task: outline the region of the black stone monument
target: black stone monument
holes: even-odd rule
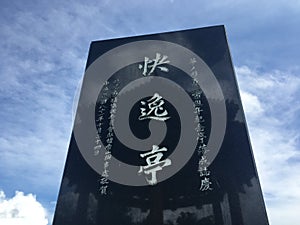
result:
[[[92,42],[90,48],[66,163],[56,208],[53,225],[217,225],[267,225],[268,221],[248,134],[243,110],[223,25],[204,28]]]

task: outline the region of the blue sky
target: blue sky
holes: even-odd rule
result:
[[[92,1],[30,1],[2,0],[0,4],[0,107],[0,223],[6,225],[22,219],[13,217],[8,209],[13,208],[15,202],[27,202],[30,207],[40,210],[40,219],[35,214],[35,220],[24,220],[21,224],[46,224],[52,220],[72,127],[72,116],[74,109],[74,99],[83,75],[90,41],[96,40],[177,30],[223,24],[226,28],[229,43],[248,124],[252,144],[270,221],[272,225],[297,225],[300,206],[300,123],[299,119],[300,109],[300,2],[296,0],[285,1],[281,0],[274,1],[258,0],[249,1],[239,0],[215,1],[193,0],[186,1],[166,0],[140,1],[114,1],[110,0]]]

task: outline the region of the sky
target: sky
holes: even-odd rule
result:
[[[0,225],[44,225],[51,224],[57,198],[71,133],[77,93],[84,73],[89,46],[91,41],[218,25],[225,25],[227,35],[247,122],[270,224],[275,225],[293,225],[299,222],[298,216],[300,209],[300,119],[300,1],[296,0],[254,0],[250,1],[238,0],[189,0],[115,1],[111,0],[87,1],[1,0],[0,5],[0,169]]]

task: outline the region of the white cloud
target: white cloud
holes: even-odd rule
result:
[[[271,225],[292,224],[298,224],[298,216],[295,212],[300,211],[300,173],[300,159],[299,126],[298,116],[300,113],[299,103],[300,85],[300,80],[299,76],[287,72],[277,71],[266,73],[256,71],[244,66],[236,68],[237,75],[241,91],[241,95],[246,115],[255,158],[265,198],[270,221]]]
[[[43,207],[42,204],[37,201],[35,196],[31,194],[24,195],[23,192],[16,191],[15,196],[11,198],[6,198],[5,193],[0,190],[0,224],[3,225],[47,225],[48,223],[47,215],[46,211]]]
[[[9,22],[0,24],[0,37],[5,41],[0,43],[2,60],[0,62],[0,72],[1,80],[0,91],[1,109],[0,113],[2,129],[6,131],[0,135],[0,145],[1,153],[0,174],[4,188],[19,189],[39,193],[43,190],[56,196],[68,146],[71,131],[72,111],[72,98],[76,85],[84,70],[89,39],[86,39],[86,45],[78,44],[84,36],[81,32],[87,21],[82,24],[70,12],[62,10],[56,10],[50,7],[43,10],[43,16],[39,12],[29,11],[22,7],[23,10],[16,10],[12,15]],[[74,13],[80,17],[84,17],[79,8]],[[84,47],[84,53],[80,49]],[[73,7],[74,3],[69,5]]]
[[[263,112],[264,111],[260,102],[258,99],[258,97],[248,92],[241,91],[241,97],[243,100],[244,104],[244,108],[245,112],[251,114],[251,116],[255,117],[260,116]]]

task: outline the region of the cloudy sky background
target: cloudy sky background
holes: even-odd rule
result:
[[[285,1],[281,0],[272,1],[260,0],[247,1],[221,0],[210,1],[198,0],[179,1],[175,0],[129,1],[106,0],[98,1],[33,1],[1,0],[0,7],[0,153],[0,225],[44,225],[51,223],[57,197],[72,127],[72,113],[76,91],[83,75],[90,41],[112,38],[224,24],[226,28],[233,61],[240,88],[255,157],[268,212],[271,225],[294,225],[298,223],[298,216],[300,209],[300,119],[300,1],[294,0]]]

